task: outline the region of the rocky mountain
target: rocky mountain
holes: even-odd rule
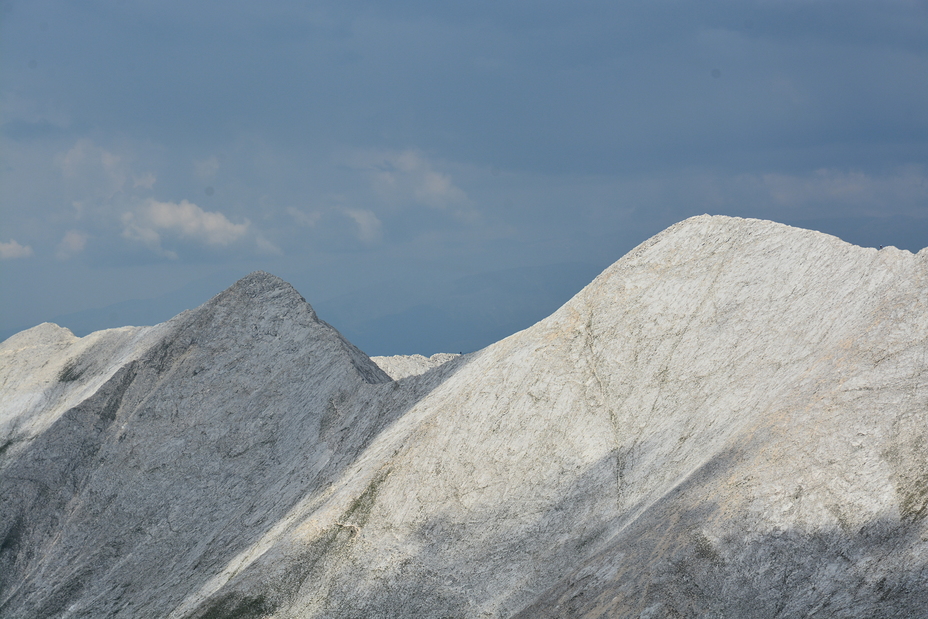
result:
[[[267,273],[254,273],[202,306],[154,327],[114,329],[79,338],[54,325],[40,325],[0,343],[0,617],[275,617],[928,617],[928,382],[923,378],[928,350],[928,252],[862,249],[826,235],[763,221],[701,216],[675,225],[628,253],[550,317],[481,351],[461,356],[370,359],[320,319],[292,287]]]

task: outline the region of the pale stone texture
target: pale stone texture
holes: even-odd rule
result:
[[[634,249],[549,318],[482,351],[436,363],[370,360],[324,323],[287,283],[264,273],[252,274],[202,307],[149,330],[101,332],[99,354],[77,353],[78,340],[45,324],[0,345],[0,415],[15,447],[0,454],[0,616],[7,617],[651,617],[917,617],[928,607],[928,386],[923,376],[928,348],[928,253],[858,248],[830,236],[762,221],[702,216],[679,223]],[[86,394],[68,384],[68,359],[78,357],[88,369]]]
[[[371,358],[378,366],[394,380],[400,380],[405,377],[420,375],[453,359],[460,355],[448,353],[437,353],[427,357],[418,354],[410,355],[378,356]]]

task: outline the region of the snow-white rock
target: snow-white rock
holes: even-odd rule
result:
[[[418,354],[410,355],[376,356],[371,358],[378,366],[394,380],[399,380],[406,377],[420,375],[461,355],[450,353],[437,353],[427,357]]]
[[[8,447],[0,457],[0,617],[417,617],[922,616],[928,605],[928,387],[922,377],[928,352],[928,252],[862,249],[826,235],[762,221],[702,216],[679,223],[634,249],[549,318],[477,353],[446,359],[369,359],[323,322],[290,286],[268,274],[253,274],[203,306],[154,328],[104,332],[79,340],[46,324],[0,345],[0,414]]]

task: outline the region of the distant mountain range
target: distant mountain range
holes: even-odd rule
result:
[[[267,272],[252,273],[203,305],[155,326],[117,328],[79,337],[47,322],[0,343],[0,617],[337,618],[404,617],[925,617],[928,604],[928,253],[859,248],[827,235],[764,221],[702,216],[679,223],[635,248],[546,318],[483,349],[461,355],[371,358],[319,317],[292,286]],[[481,286],[512,289],[512,298],[545,290],[543,272],[458,282],[459,299],[448,306],[404,305],[401,289],[393,307],[351,317],[357,333],[372,333],[397,316],[428,331],[449,315],[463,324],[506,324],[507,308],[480,307]],[[354,307],[349,296],[329,307]]]

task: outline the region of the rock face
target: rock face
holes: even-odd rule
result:
[[[371,359],[386,373],[394,380],[400,380],[407,377],[420,375],[459,356],[451,353],[438,353],[427,357],[420,355],[400,355],[372,357]]]
[[[923,376],[928,352],[928,253],[858,248],[823,234],[761,221],[702,216],[679,223],[633,250],[550,317],[477,353],[445,359],[369,359],[323,322],[290,286],[269,274],[254,273],[203,306],[156,327],[104,331],[79,339],[52,325],[40,325],[0,345],[0,617],[699,617],[918,617],[928,606],[928,384]]]

